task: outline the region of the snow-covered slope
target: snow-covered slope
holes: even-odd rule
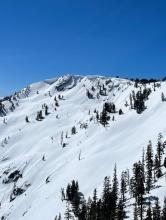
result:
[[[111,174],[115,164],[117,164],[118,172],[132,167],[132,164],[141,158],[143,147],[145,149],[150,139],[155,147],[158,135],[161,132],[165,141],[166,137],[166,102],[161,102],[161,92],[166,93],[166,82],[161,82],[161,87],[156,87],[156,91],[153,90],[154,84],[148,84],[147,87],[151,88],[152,92],[146,102],[147,109],[140,114],[125,104],[129,102],[129,97],[133,90],[137,91],[141,88],[134,88],[134,82],[125,79],[98,77],[91,76],[87,77],[66,75],[66,76],[33,84],[19,93],[15,95],[14,104],[14,109],[11,108],[12,103],[4,100],[3,102],[7,110],[0,118],[0,200],[1,204],[0,209],[0,217],[4,216],[9,220],[53,220],[59,212],[63,213],[65,205],[61,200],[61,188],[66,186],[71,180],[75,179],[79,181],[81,190],[87,198],[96,186],[100,194],[102,187],[104,177]],[[122,116],[117,113],[109,115],[116,117],[114,121],[110,120],[106,128],[96,121],[94,109],[101,111],[105,102],[114,102],[117,109],[122,109],[124,113]],[[161,187],[151,192],[163,199],[166,194],[165,181],[163,177],[160,181]],[[15,182],[4,183],[10,174],[16,170],[20,170],[22,177]],[[49,114],[41,121],[36,120],[37,112],[41,110],[45,103],[48,107]],[[11,194],[16,186],[26,191],[10,202]],[[106,95],[98,95],[100,87],[104,84],[106,89]],[[75,125],[77,133],[71,136],[71,130]],[[88,89],[94,97],[89,99],[86,94]],[[55,106],[55,95],[60,106]],[[30,123],[26,123],[25,118],[27,115]],[[46,185],[46,179],[50,181]],[[86,123],[87,129],[83,128]],[[57,95],[61,96],[60,100]]]

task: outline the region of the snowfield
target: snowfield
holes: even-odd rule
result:
[[[122,170],[131,169],[133,164],[141,159],[143,148],[146,149],[147,144],[151,139],[155,152],[158,134],[162,132],[163,140],[166,140],[166,102],[161,102],[161,92],[166,93],[166,82],[161,82],[161,87],[157,87],[155,92],[153,83],[146,85],[153,90],[146,102],[147,109],[140,114],[124,104],[129,101],[129,96],[133,90],[137,91],[140,89],[134,87],[134,82],[126,79],[91,76],[86,77],[65,75],[66,76],[32,84],[27,88],[23,89],[19,94],[19,98],[13,101],[15,108],[11,111],[11,103],[7,101],[3,101],[7,110],[6,116],[0,116],[0,217],[4,216],[8,220],[53,220],[60,211],[63,215],[65,208],[65,202],[61,202],[61,188],[66,188],[67,184],[74,179],[79,181],[80,189],[87,199],[92,194],[95,187],[98,191],[98,195],[102,193],[103,180],[105,176],[112,175],[116,163],[119,176]],[[95,118],[94,110],[102,110],[104,102],[114,102],[117,109],[122,109],[125,114],[119,115],[118,113],[110,114],[111,119],[106,127],[97,122]],[[157,183],[160,187],[153,190],[151,194],[159,197],[162,202],[166,193],[166,181],[164,176]],[[3,183],[9,174],[17,170],[21,171],[21,177],[15,182]],[[44,119],[41,122],[36,120],[37,112],[41,110],[45,103],[48,107],[49,115],[45,116],[43,112]],[[17,186],[25,191],[10,202],[12,190]],[[106,84],[107,94],[97,98],[97,94],[99,89],[99,84]],[[92,86],[96,89],[92,92],[94,99],[89,99],[86,94],[87,89],[91,90]],[[71,136],[71,129],[75,125],[77,133]],[[55,111],[55,95],[59,104]],[[87,130],[79,125],[83,124],[87,124]],[[26,123],[25,118],[27,115],[30,122]],[[64,97],[58,100],[58,95]],[[115,121],[111,121],[114,114]],[[61,146],[64,142],[65,147]],[[48,179],[49,183],[45,184]],[[132,213],[130,219],[132,219]]]

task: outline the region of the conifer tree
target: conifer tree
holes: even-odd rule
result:
[[[162,213],[162,220],[165,220],[166,218],[166,196],[164,199],[164,203]]]
[[[112,197],[111,190],[110,178],[106,176],[104,180],[103,192],[102,201],[102,218],[105,219],[106,219],[110,218],[112,213],[111,214],[112,210],[112,199],[113,201]]]
[[[74,125],[71,130],[71,134],[73,135],[76,134],[76,127]]]
[[[28,124],[29,123],[29,119],[27,115],[25,118],[25,120]]]
[[[127,177],[126,172],[122,172],[121,177],[121,183],[120,181],[121,185],[121,190],[120,188],[121,191],[121,195],[122,201],[124,204],[126,200],[125,195],[127,192]]]
[[[100,115],[100,122],[104,127],[108,124],[108,120],[109,120],[108,114],[105,108],[103,108],[103,110]]]
[[[123,113],[122,109],[119,109],[119,115],[122,115]]]
[[[45,114],[46,116],[49,115],[48,108],[47,104],[45,107]]]
[[[152,212],[151,205],[148,206],[150,207],[148,207],[145,220],[153,220],[152,217]]]
[[[147,168],[146,175],[146,191],[149,193],[152,187],[152,178],[153,162],[153,158],[152,145],[150,141],[147,147],[146,158],[146,170]]]
[[[118,185],[117,170],[116,166],[115,164],[114,171],[112,185],[112,201],[113,199],[112,205],[113,213],[112,217],[115,217],[116,215],[117,208],[118,196]]]
[[[133,101],[131,93],[129,97],[130,101],[130,106],[132,110],[133,108]]]
[[[142,165],[143,179],[145,183],[145,158],[146,160],[145,156],[145,152],[143,147],[142,160]]]
[[[102,202],[100,198],[97,202],[97,209],[96,220],[102,219]]]
[[[81,220],[87,220],[87,206],[85,202],[84,201],[80,210],[78,219]]]
[[[57,107],[59,107],[59,104],[57,100],[55,103],[56,108]]]
[[[90,219],[92,219],[96,220],[97,218],[97,191],[95,188],[93,195],[93,197],[90,208],[91,209],[90,214]]]
[[[154,167],[155,177],[160,178],[162,175],[162,173],[159,159],[157,154],[156,153],[154,163]]]
[[[72,212],[70,208],[70,204],[68,201],[66,204],[65,218],[67,220],[71,220],[72,218],[71,212],[72,214]]]
[[[99,118],[99,114],[97,110],[96,113],[96,119],[98,123],[100,116]]]
[[[162,219],[161,218],[161,208],[159,202],[159,200],[158,197],[155,203],[155,207],[153,209],[153,219],[158,220]]]
[[[133,167],[133,177],[131,179],[131,187],[134,198],[135,198],[140,210],[140,216],[141,220],[143,219],[144,205],[144,196],[143,198],[145,191],[144,183],[144,179],[143,166],[142,164],[139,160],[139,162],[134,164]]]
[[[159,136],[157,146],[157,154],[159,162],[159,166],[161,166],[162,155],[163,153],[163,148],[161,140],[161,136]]]
[[[166,101],[166,99],[164,93],[162,91],[161,96],[161,98],[162,102]]]
[[[165,164],[163,164],[166,169],[166,158],[165,156],[164,163]]]
[[[138,210],[137,203],[135,201],[134,208],[134,220],[138,220]]]
[[[126,217],[126,213],[124,209],[124,203],[121,198],[118,203],[117,210],[117,220],[122,220]]]

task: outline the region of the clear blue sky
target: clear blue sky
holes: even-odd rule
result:
[[[63,0],[4,0],[0,2],[0,95],[8,94],[32,82],[66,73],[81,74],[97,74],[118,75],[124,77],[162,77],[166,75],[166,0]]]

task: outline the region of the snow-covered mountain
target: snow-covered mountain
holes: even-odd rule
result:
[[[65,202],[61,202],[61,188],[66,188],[67,184],[73,179],[79,181],[80,189],[87,199],[92,194],[95,187],[98,191],[98,195],[102,193],[103,180],[105,176],[112,176],[112,172],[116,163],[118,175],[124,170],[131,169],[133,164],[142,158],[143,147],[145,150],[151,139],[155,154],[155,151],[159,133],[162,133],[164,142],[166,139],[166,102],[162,101],[161,94],[166,94],[166,82],[161,82],[141,84],[125,79],[94,76],[83,77],[66,75],[62,77],[35,83],[10,97],[3,98],[0,103],[0,196],[0,218],[10,220],[53,220],[59,212],[63,215],[65,208]],[[140,111],[131,107],[131,96],[144,88],[151,90],[145,101],[145,107]],[[151,191],[151,195],[159,197],[162,203],[166,192],[166,188],[165,177],[163,176],[157,181],[156,186],[160,186]],[[109,109],[113,102],[115,106],[115,112],[108,112],[108,121],[103,125],[96,117],[98,111],[99,117],[106,102]],[[76,129],[75,134],[71,134],[73,126]],[[129,219],[133,219],[132,214],[130,215]],[[121,109],[123,114],[118,111]]]

